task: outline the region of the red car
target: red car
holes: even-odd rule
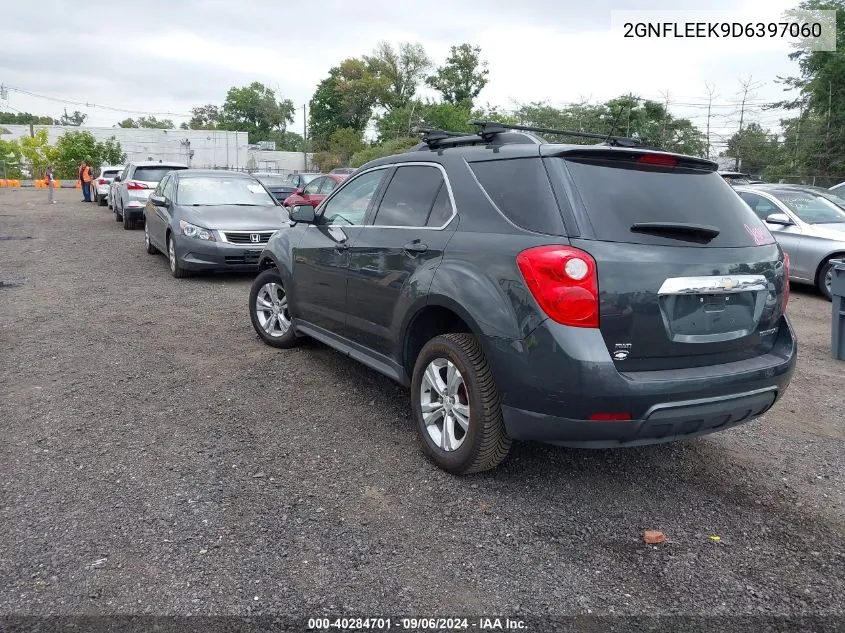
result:
[[[289,196],[284,200],[283,205],[287,207],[292,207],[298,205],[309,205],[316,207],[341,183],[348,178],[348,174],[327,174],[318,177],[312,180],[303,188],[297,189]]]

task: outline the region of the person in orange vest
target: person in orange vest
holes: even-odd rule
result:
[[[92,180],[91,169],[87,162],[83,161],[80,167],[79,174],[79,179],[81,183],[83,194],[83,202],[91,202],[91,184]]]
[[[55,204],[56,202],[54,199],[54,183],[53,166],[48,164],[45,174],[45,183],[48,189],[48,203]]]

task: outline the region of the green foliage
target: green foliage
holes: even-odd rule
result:
[[[192,116],[186,127],[191,129],[217,129],[220,125],[222,115],[218,106],[211,104],[197,107],[191,109]]]
[[[372,160],[383,157],[403,152],[419,143],[419,139],[412,137],[400,137],[361,150],[352,155],[349,164],[352,167],[358,167]]]
[[[403,107],[409,104],[430,67],[432,63],[421,44],[407,43],[400,43],[396,49],[389,42],[380,42],[372,56],[363,58],[371,73],[381,80],[382,97],[379,104],[390,110]]]
[[[0,160],[5,164],[5,178],[22,178],[23,154],[19,142],[15,140],[4,140],[0,139]],[[4,172],[2,167],[0,167],[0,178]]]
[[[57,122],[52,117],[46,116],[39,116],[31,114],[27,112],[0,112],[0,124],[11,124],[26,125],[30,124],[47,125],[52,125]]]
[[[504,123],[519,123],[515,116],[503,112],[495,108],[480,108],[473,111],[466,102],[456,104],[445,102],[440,103],[428,100],[424,102],[414,99],[408,104],[384,113],[376,119],[375,126],[379,144],[393,139],[411,137],[413,128],[420,127],[433,128],[457,132],[473,132],[477,129],[467,124],[472,119],[494,120]]]
[[[387,87],[386,80],[378,75],[372,65],[361,59],[349,58],[330,70],[328,77],[320,82],[310,102],[309,131],[314,147],[318,151],[328,151],[331,137],[336,130],[347,128],[363,132],[370,120],[375,106],[387,100]]]
[[[29,172],[31,177],[40,178],[44,173],[48,165],[54,162],[55,150],[48,142],[48,135],[45,129],[36,130],[33,136],[25,136],[21,138],[19,142],[24,160],[29,166]]]
[[[104,142],[97,145],[99,164],[104,165],[117,165],[125,163],[127,156],[123,151],[120,142],[113,136]]]
[[[51,161],[55,164],[57,173],[60,178],[75,178],[78,172],[78,168],[82,161],[87,162],[95,172],[99,166],[106,164],[114,165],[124,163],[127,157],[114,135],[104,142],[97,142],[93,135],[87,131],[67,131],[60,137],[51,152]]]
[[[757,123],[752,122],[741,131],[733,135],[728,141],[726,151],[721,155],[741,158],[741,167],[744,172],[756,175],[763,174],[766,168],[776,163],[779,158],[779,146],[777,140],[777,136],[764,129]]]
[[[84,114],[77,110],[68,116],[66,110],[59,120],[59,124],[63,126],[73,126],[78,127],[84,124],[88,117]]]
[[[118,123],[118,126],[122,128],[139,128],[162,129],[175,129],[175,125],[173,121],[169,119],[158,120],[154,115],[149,117],[140,117],[136,120],[128,118]]]
[[[302,135],[287,130],[283,132],[277,131],[272,132],[267,140],[274,141],[276,142],[276,149],[279,151],[286,151],[299,152],[303,151],[303,139]]]
[[[269,139],[271,132],[276,131],[284,132],[287,125],[293,121],[295,107],[290,99],[277,100],[274,91],[259,82],[254,82],[248,86],[240,88],[230,88],[222,108],[222,127],[232,130],[248,132],[249,142],[253,143]]]
[[[444,101],[455,104],[464,103],[471,104],[488,82],[489,71],[487,62],[480,59],[481,51],[480,47],[464,43],[450,48],[450,54],[444,65],[438,68],[435,73],[427,78],[426,83],[441,94]]]

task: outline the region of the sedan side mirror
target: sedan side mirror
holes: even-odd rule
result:
[[[149,199],[152,204],[156,206],[163,207],[167,207],[167,201],[165,197],[156,195],[150,195]]]
[[[780,225],[784,226],[788,226],[793,224],[792,220],[784,213],[775,213],[768,216],[765,221],[770,224]]]
[[[296,205],[291,210],[289,214],[290,220],[293,222],[300,222],[310,224],[315,223],[315,212],[314,207],[307,205]]]

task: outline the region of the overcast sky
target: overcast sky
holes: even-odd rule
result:
[[[511,108],[514,102],[548,101],[554,104],[604,100],[627,92],[662,101],[668,89],[671,109],[704,127],[705,80],[716,88],[715,129],[727,133],[736,125],[738,80],[750,77],[757,83],[755,103],[782,98],[782,88],[774,83],[775,76],[795,74],[798,66],[788,59],[789,46],[780,41],[718,40],[625,40],[620,30],[611,30],[612,10],[677,9],[710,9],[709,19],[733,20],[739,10],[750,21],[775,20],[798,0],[634,0],[557,0],[365,0],[358,2],[327,0],[312,4],[265,0],[149,0],[139,3],[55,0],[35,3],[9,2],[4,6],[0,23],[0,83],[48,97],[138,111],[133,113],[63,103],[11,91],[7,102],[0,100],[0,110],[19,110],[58,117],[64,108],[88,113],[88,125],[111,126],[126,117],[157,111],[179,123],[194,105],[222,102],[229,87],[259,80],[300,106],[293,130],[302,131],[302,107],[329,69],[345,58],[370,53],[379,40],[420,42],[437,63],[443,63],[450,45],[467,42],[479,45],[490,69],[489,83],[477,101]],[[778,114],[760,113],[763,124],[776,125]]]

